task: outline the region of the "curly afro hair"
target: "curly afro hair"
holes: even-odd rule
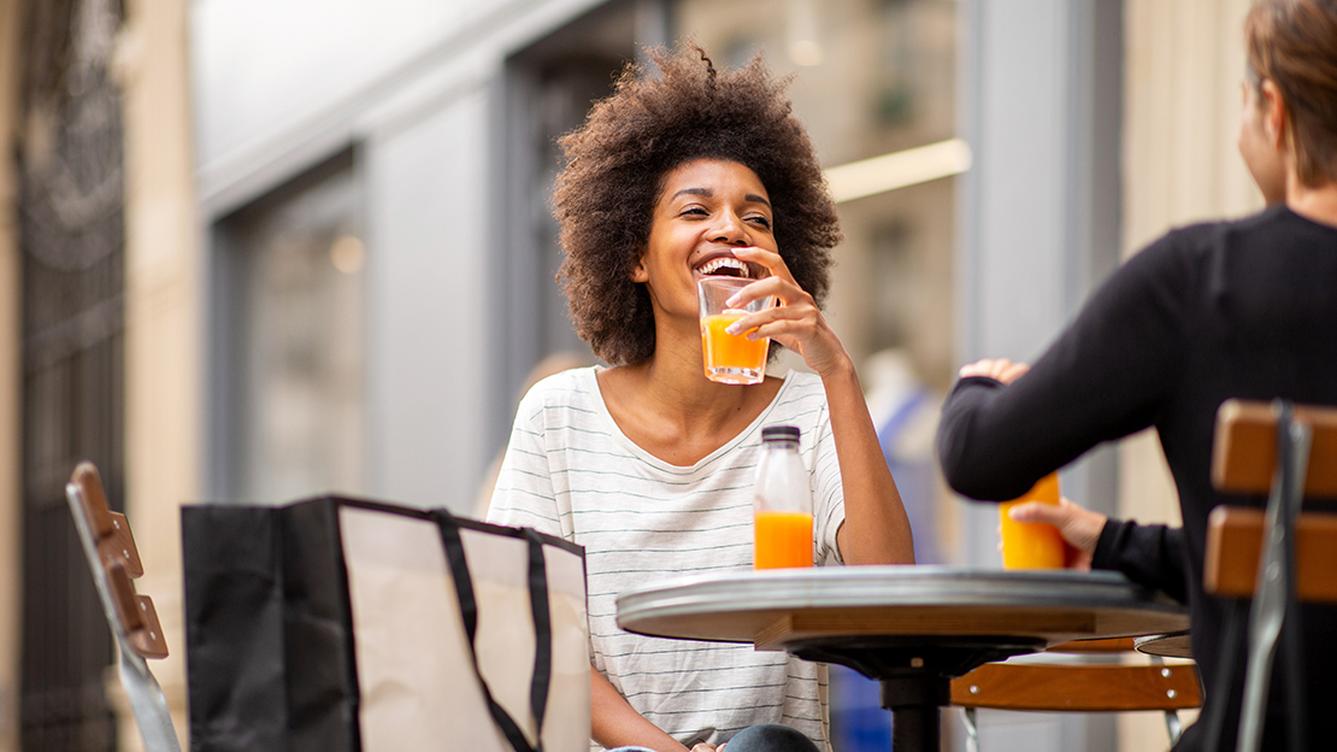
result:
[[[787,80],[774,80],[758,55],[744,68],[719,73],[700,47],[679,47],[672,52],[661,48],[646,51],[663,75],[653,79],[638,65],[628,63],[616,81],[613,94],[595,104],[583,126],[558,140],[567,162],[556,180],[553,202],[565,258],[557,277],[564,288],[576,330],[600,358],[613,365],[631,365],[650,359],[655,347],[654,316],[647,288],[629,278],[647,246],[652,217],[666,174],[678,165],[699,158],[725,159],[746,165],[756,173],[769,193],[774,213],[774,234],[782,257],[799,285],[821,305],[827,291],[831,249],[841,240],[835,209],[809,138],[794,115],[785,91]]]

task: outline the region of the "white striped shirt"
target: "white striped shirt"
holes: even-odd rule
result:
[[[690,467],[674,466],[648,453],[624,435],[610,416],[597,385],[596,367],[568,370],[537,383],[521,402],[490,507],[490,521],[535,528],[586,547],[592,662],[639,713],[680,741],[711,728],[710,743],[717,744],[748,725],[778,722],[803,732],[822,749],[829,749],[827,669],[777,652],[757,652],[751,646],[647,638],[617,628],[615,602],[617,593],[655,580],[685,574],[752,568],[752,495],[763,425],[790,424],[801,429],[800,453],[809,472],[814,508],[815,561],[839,560],[834,536],[844,518],[843,493],[823,385],[815,375],[791,371],[770,405],[738,435]]]

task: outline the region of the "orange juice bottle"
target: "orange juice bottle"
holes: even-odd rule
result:
[[[754,564],[757,569],[796,567],[811,567],[813,563],[813,514],[807,472],[798,453],[800,432],[796,426],[776,425],[763,428],[762,458],[759,462],[754,499]]]
[[[702,347],[704,367],[707,378],[728,383],[758,383],[763,380],[769,342],[768,337],[750,341],[744,334],[735,335],[724,331],[728,326],[747,315],[747,311],[727,310],[721,313],[707,315],[701,318]]]
[[[1054,526],[1042,523],[1026,523],[1012,520],[1008,514],[1009,510],[1019,504],[1034,501],[1057,505],[1060,498],[1058,475],[1056,471],[1044,477],[1026,494],[1015,500],[1000,504],[1000,513],[1003,565],[1005,569],[1060,569],[1064,567],[1065,545],[1059,532]]]

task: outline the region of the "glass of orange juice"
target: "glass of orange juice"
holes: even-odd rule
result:
[[[1008,513],[1015,505],[1033,501],[1057,505],[1060,498],[1058,474],[1054,472],[1037,481],[1029,492],[1018,499],[1000,504],[1000,513],[1003,565],[1005,569],[1060,569],[1064,567],[1065,545],[1059,532],[1054,526],[1042,523],[1026,523],[1013,520]]]
[[[737,308],[729,308],[725,302],[741,289],[756,280],[751,279],[719,276],[709,276],[698,280],[703,359],[705,375],[710,380],[722,383],[746,385],[759,383],[764,380],[769,338],[749,340],[744,332],[734,336],[725,331],[728,326],[746,315],[760,311],[770,306],[772,299],[768,296]]]

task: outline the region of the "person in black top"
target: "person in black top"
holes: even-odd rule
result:
[[[1223,626],[1231,603],[1203,594],[1202,575],[1206,525],[1210,509],[1221,503],[1262,503],[1214,493],[1208,476],[1216,409],[1225,399],[1288,399],[1301,403],[1337,405],[1337,0],[1263,0],[1252,8],[1245,27],[1249,64],[1239,136],[1239,150],[1270,208],[1242,220],[1201,224],[1172,231],[1129,260],[1099,289],[1070,326],[1031,367],[998,359],[967,365],[944,406],[937,449],[946,479],[957,492],[979,500],[1004,500],[1021,496],[1039,479],[1096,446],[1154,425],[1178,489],[1184,522],[1183,530],[1107,520],[1067,502],[1051,518],[1096,568],[1113,568],[1190,604],[1193,648],[1206,691],[1201,721],[1185,733],[1176,749],[1206,749],[1206,730],[1218,725],[1220,749],[1234,749],[1244,671],[1222,676],[1221,664],[1244,665],[1244,630],[1228,641]],[[1337,688],[1337,608],[1305,606],[1301,621],[1307,660],[1307,740],[1312,745],[1337,745],[1337,708],[1329,709]],[[1272,681],[1263,748],[1284,749],[1287,698],[1284,681]],[[1021,513],[1039,519],[1038,511],[1023,507]]]

